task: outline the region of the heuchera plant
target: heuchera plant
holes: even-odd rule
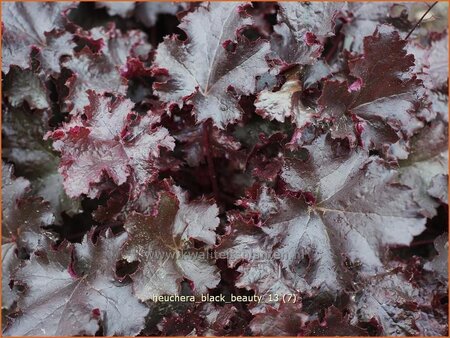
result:
[[[292,335],[448,335],[448,197],[447,193],[448,95],[448,40],[446,3],[246,3],[228,2],[206,3],[32,3],[2,2],[2,137],[2,222],[2,327],[4,335],[173,335]],[[163,298],[175,295],[198,301]],[[207,294],[212,301],[200,301]]]

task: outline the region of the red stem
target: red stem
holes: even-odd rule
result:
[[[213,192],[217,202],[218,202],[220,196],[217,181],[214,165],[214,163],[210,147],[210,120],[203,122],[203,149],[204,155],[207,161],[208,168],[208,172]]]
[[[341,34],[338,35],[338,36],[334,38],[335,40],[332,46],[325,57],[325,61],[328,63],[334,55],[343,39],[343,35]]]
[[[156,24],[155,26],[151,28],[150,33],[150,42],[154,48],[156,48],[158,44],[157,41],[157,31]]]
[[[434,242],[434,240],[430,239],[429,240],[425,240],[415,241],[411,243],[410,247],[414,247],[426,245],[433,244]]]
[[[425,17],[438,2],[439,1],[437,1],[433,3],[422,16],[419,20],[410,31],[405,38],[406,41],[409,37],[419,25],[423,20]]]
[[[409,245],[402,245],[392,246],[393,250],[394,249],[411,248],[418,247],[426,245],[433,244],[435,240],[429,239],[425,240],[422,240],[414,241]]]

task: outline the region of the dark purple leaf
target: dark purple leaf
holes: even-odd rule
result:
[[[133,297],[131,285],[119,282],[115,273],[115,264],[119,254],[119,250],[128,236],[124,233],[119,236],[114,236],[109,229],[105,234],[100,236],[94,245],[91,234],[83,239],[83,243],[74,246],[64,243],[56,251],[50,248],[33,255],[29,261],[15,275],[16,283],[24,283],[26,287],[18,302],[18,306],[22,310],[22,314],[9,325],[3,334],[10,335],[32,335],[51,336],[64,334],[75,335],[94,335],[101,327],[105,335],[137,335],[144,326],[144,319],[148,312],[147,308]]]
[[[171,150],[174,146],[173,139],[165,128],[155,126],[159,121],[159,117],[149,114],[141,116],[132,111],[134,105],[131,101],[122,97],[118,97],[114,100],[89,90],[87,93],[90,104],[85,107],[84,112],[86,119],[79,117],[73,117],[71,122],[54,131],[49,135],[54,141],[54,148],[62,153],[62,161],[59,169],[64,178],[64,185],[68,196],[75,197],[84,194],[95,196],[100,192],[94,186],[103,180],[105,174],[109,177],[118,185],[124,184],[130,175],[137,186],[142,185],[154,179],[157,170],[152,161],[159,156],[160,146]],[[134,121],[130,122],[132,117]]]
[[[70,35],[62,34],[64,35],[55,34],[55,30],[63,29],[64,21],[63,13],[76,5],[69,2],[53,3],[31,3],[27,4],[18,2],[10,2],[3,5],[2,10],[2,22],[3,26],[2,39],[3,52],[2,55],[2,71],[7,74],[11,65],[16,65],[22,68],[30,68],[30,54],[33,47],[40,50],[47,69],[53,71],[59,71],[59,59],[62,55],[71,54],[74,45],[67,39]],[[55,41],[59,39],[64,39],[65,45]]]
[[[188,36],[188,42],[180,41],[176,36],[168,37],[158,46],[154,70],[155,74],[168,75],[168,79],[164,82],[158,82],[153,85],[157,93],[163,101],[180,104],[184,102],[194,105],[194,111],[199,122],[211,118],[216,126],[223,128],[228,124],[240,119],[243,112],[238,103],[238,98],[230,92],[230,87],[240,95],[247,95],[254,92],[256,83],[255,77],[267,71],[268,67],[265,57],[269,50],[269,43],[260,39],[253,42],[243,36],[241,31],[244,27],[252,25],[252,19],[242,12],[240,3],[210,3],[199,7],[193,12],[186,15],[179,27],[185,31]],[[235,44],[231,52],[227,48],[231,44]],[[208,34],[199,34],[206,30]]]
[[[144,215],[136,212],[128,217],[125,224],[125,228],[129,234],[129,240],[123,248],[123,258],[129,262],[138,261],[140,265],[136,273],[132,276],[137,297],[142,300],[151,300],[153,296],[178,294],[180,290],[180,283],[185,278],[191,281],[195,294],[201,294],[216,286],[219,281],[218,271],[207,252],[200,249],[196,249],[193,240],[197,240],[210,246],[214,245],[216,241],[215,230],[219,224],[219,220],[217,216],[218,210],[217,206],[204,201],[195,201],[189,202],[187,194],[178,187],[174,187],[172,192],[161,192],[157,207],[152,215]]]

